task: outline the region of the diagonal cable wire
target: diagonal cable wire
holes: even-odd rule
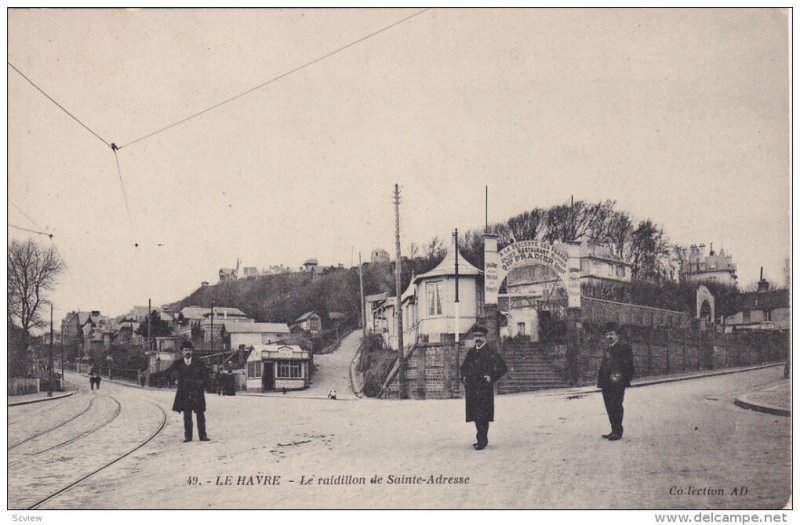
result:
[[[40,231],[33,230],[26,228],[20,227],[9,223],[8,226],[20,230],[40,235],[43,235],[48,237],[52,239],[53,235],[52,233],[48,233]]]
[[[48,99],[83,127],[107,146],[111,148],[111,144],[101,137],[84,123],[60,104],[49,95],[24,74],[19,69],[9,62],[6,63],[13,69],[37,90]]]
[[[30,222],[38,229],[43,229],[32,219],[17,205],[9,198],[7,198],[8,202],[13,206]]]
[[[121,149],[152,137],[158,134],[177,126],[229,103],[265,87],[273,83],[345,50],[411,19],[422,14],[432,8],[426,8],[367,35],[363,37],[302,65],[264,82],[239,94],[218,103],[166,126],[158,130],[145,135],[116,148]]]
[[[127,213],[129,220],[131,219],[130,211],[129,210],[128,201],[123,180],[120,167],[118,156],[117,152],[119,148],[112,148],[115,157],[116,165],[121,186]]]

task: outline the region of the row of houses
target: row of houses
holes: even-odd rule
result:
[[[235,268],[219,268],[219,282],[224,282],[235,281],[241,279],[250,279],[262,276],[297,272],[306,273],[315,278],[323,274],[323,269],[316,258],[310,258],[305,260],[301,266],[296,270],[284,265],[272,265],[265,267],[261,270],[256,267],[242,267],[240,259],[237,259]],[[370,258],[370,263],[375,264],[390,263],[390,257],[388,252],[381,248],[376,248],[371,251]],[[340,263],[335,269],[344,269],[344,266]],[[204,281],[201,286],[209,286],[208,282]]]
[[[430,271],[413,277],[401,296],[399,310],[402,316],[404,346],[410,346],[418,342],[447,342],[455,339],[455,334],[465,334],[471,325],[483,317],[483,271],[470,264],[457,249],[453,240],[441,263]],[[561,309],[564,298],[563,285],[557,275],[546,266],[534,265],[515,269],[507,277],[505,295],[500,308],[503,318],[500,330],[501,337],[525,336],[534,341],[538,341],[540,318],[545,311]],[[727,331],[763,329],[788,329],[790,323],[789,290],[768,290],[764,280],[757,292],[741,294],[737,300],[737,313],[722,320]],[[559,243],[555,247],[570,258],[580,260],[580,285],[622,287],[631,284],[632,266],[617,256],[605,244],[586,241]],[[387,347],[397,350],[399,340],[395,315],[398,310],[397,299],[384,293],[365,296],[365,315],[368,331],[381,335]],[[729,254],[703,251],[705,246],[693,247],[682,277],[688,280],[700,280],[712,276],[716,281],[735,284],[736,267]],[[456,278],[458,282],[458,319],[456,319]]]
[[[238,387],[259,390],[306,388],[313,372],[313,360],[310,341],[323,332],[323,317],[315,311],[305,312],[291,325],[284,323],[257,322],[237,308],[216,306],[211,308],[188,305],[174,315],[165,307],[158,307],[151,310],[159,320],[169,325],[172,336],[153,337],[148,352],[148,367],[145,373],[148,380],[151,374],[162,372],[179,356],[177,349],[181,340],[193,341],[199,358],[208,360],[216,372],[234,373]],[[128,343],[146,347],[146,337],[135,334],[147,321],[149,308],[137,306],[127,313],[115,318],[101,315],[99,311],[72,311],[61,321],[64,340],[78,344],[83,356],[97,355],[96,351],[108,350],[112,344]],[[331,312],[327,315],[333,326],[343,318],[343,314]]]

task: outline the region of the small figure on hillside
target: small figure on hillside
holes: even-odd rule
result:
[[[336,390],[332,388],[329,392],[328,394],[328,398],[334,400],[338,399],[337,398],[337,395]]]
[[[619,335],[619,328],[616,322],[608,322],[605,327],[605,335],[608,345],[604,353],[598,375],[598,387],[601,388],[604,402],[611,426],[611,433],[602,435],[603,438],[613,441],[621,439],[624,430],[622,424],[624,411],[623,404],[625,389],[630,384],[635,372],[635,368],[632,349],[627,343],[621,341]]]
[[[192,441],[193,435],[192,410],[196,416],[198,433],[200,441],[209,441],[206,431],[205,411],[206,407],[204,390],[209,387],[210,376],[206,367],[199,359],[192,358],[193,347],[191,343],[187,341],[181,344],[180,348],[183,358],[174,361],[168,370],[170,376],[177,376],[178,384],[172,410],[178,412],[183,412],[185,437],[184,442]]]
[[[95,363],[93,363],[90,369],[90,386],[91,390],[95,390],[95,385],[99,391],[101,379],[100,372],[100,367]]]
[[[468,343],[474,342],[474,347],[470,348],[465,357],[460,370],[461,381],[465,385],[466,417],[466,422],[474,422],[477,430],[476,437],[477,441],[472,445],[477,451],[487,448],[489,424],[494,420],[494,385],[507,371],[507,365],[498,352],[487,343],[486,336],[488,329],[482,325],[476,324],[468,331]]]

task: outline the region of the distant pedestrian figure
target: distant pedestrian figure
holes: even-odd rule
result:
[[[178,384],[172,410],[178,412],[183,412],[185,437],[184,442],[192,441],[193,437],[192,410],[196,416],[198,433],[200,441],[209,441],[206,431],[205,411],[206,407],[204,391],[209,385],[209,373],[204,364],[198,360],[192,358],[193,347],[191,343],[183,342],[180,348],[183,357],[173,362],[168,370],[169,374],[177,377]]]
[[[91,390],[95,390],[95,385],[99,391],[101,379],[100,372],[100,367],[96,363],[91,366],[90,371],[90,386]]]
[[[287,394],[287,390],[286,387],[283,387],[282,390],[282,394],[285,395]]]
[[[461,382],[465,385],[466,411],[466,422],[475,422],[477,442],[472,445],[477,450],[483,450],[488,444],[488,431],[490,422],[494,420],[494,385],[507,371],[507,365],[500,355],[486,342],[486,335],[488,331],[483,325],[475,324],[468,333],[468,339],[474,340],[474,347],[469,349],[460,369]]]
[[[328,397],[329,399],[336,400],[337,398],[337,394],[335,389],[331,389],[329,392]]]
[[[635,372],[635,368],[632,349],[628,344],[621,341],[619,335],[619,328],[616,322],[608,322],[605,327],[605,335],[608,345],[604,352],[598,376],[598,387],[601,388],[604,402],[611,426],[611,433],[602,435],[603,438],[613,441],[621,439],[623,432],[623,403],[626,386],[629,386]]]

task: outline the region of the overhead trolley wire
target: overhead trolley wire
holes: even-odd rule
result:
[[[118,148],[115,143],[110,143],[104,139],[79,119],[60,104],[48,94],[10,62],[7,62],[9,66],[13,69],[43,95],[78,123],[112,150],[115,156],[118,173],[122,187],[123,195],[125,202],[126,209],[129,220],[131,219],[127,198],[121,173],[119,166],[119,162],[117,158],[117,154]]]
[[[17,205],[9,198],[7,198],[7,201],[13,206],[30,222],[37,228],[42,229],[36,222],[32,219]]]
[[[89,127],[55,100],[10,62],[7,62],[9,66],[13,69],[37,90],[69,116],[107,146],[112,147],[111,143],[110,143],[104,139]]]
[[[54,234],[36,231],[23,228],[13,225],[9,223],[8,225],[15,228],[32,233],[44,235],[48,236],[59,258],[73,283],[77,286],[77,283],[71,273],[69,266],[60,251],[54,239]],[[39,225],[18,206],[11,199],[7,197],[7,201],[19,211],[30,222],[37,228],[42,229]]]
[[[125,144],[124,144],[113,149],[118,150],[152,137],[220,107],[265,87],[275,82],[332,56],[407,21],[422,14],[432,8],[426,8],[380,29],[313,60],[275,77],[268,80],[254,87],[175,122],[155,131],[142,136]]]
[[[29,229],[27,228],[20,227],[13,224],[8,223],[8,226],[20,230],[40,235],[43,235],[48,237],[52,239],[54,234]]]
[[[124,199],[126,210],[129,220],[131,220],[130,210],[129,209],[127,196],[122,176],[119,161],[117,152],[119,148],[112,147],[116,163],[116,165],[120,182]]]

